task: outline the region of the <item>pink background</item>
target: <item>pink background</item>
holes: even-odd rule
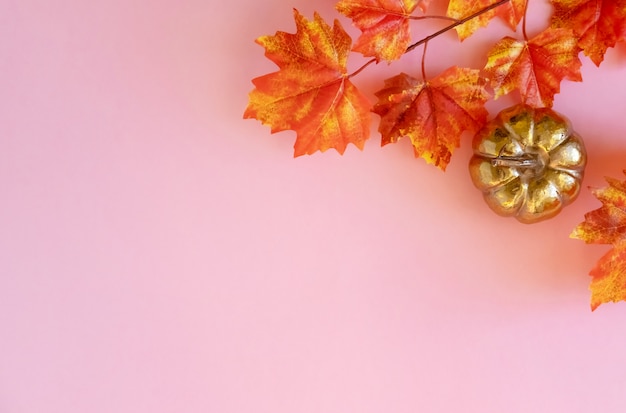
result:
[[[253,38],[280,30],[293,32],[292,6],[311,19],[315,8],[328,20],[338,17],[331,1],[261,1],[164,0],[58,1],[3,0],[0,9],[0,413],[137,412],[284,413],[407,412],[625,412],[626,400],[626,302],[589,312],[588,272],[607,247],[587,245],[567,237],[586,212],[600,205],[587,190],[556,219],[529,227],[492,215],[468,178],[469,141],[466,137],[445,174],[415,158],[407,141],[380,149],[376,132],[362,153],[351,146],[342,158],[333,152],[292,159],[293,132],[274,135],[257,121],[241,119],[253,77],[275,70]],[[584,59],[584,83],[565,82],[554,108],[570,117],[587,142],[589,162],[585,185],[603,186],[603,175],[619,177],[625,167],[626,47],[610,51],[600,70]],[[432,76],[450,65],[481,67],[487,47],[508,32],[500,22],[459,45],[452,32],[430,43],[427,69]],[[419,50],[397,64],[369,68],[354,80],[371,98],[384,79],[402,71],[418,74]],[[547,5],[532,0],[530,35],[546,24]],[[510,97],[489,104],[492,114],[516,101]],[[358,34],[344,17],[340,19],[351,34]],[[357,68],[364,60],[356,54],[350,64]]]

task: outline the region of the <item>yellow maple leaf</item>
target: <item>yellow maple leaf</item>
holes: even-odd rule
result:
[[[494,17],[500,16],[514,31],[524,15],[526,0],[511,0],[493,9],[479,15],[456,27],[455,29],[460,40],[464,40],[473,34],[478,29],[487,25]],[[450,0],[446,14],[449,17],[459,20],[485,9],[498,2],[494,0]]]

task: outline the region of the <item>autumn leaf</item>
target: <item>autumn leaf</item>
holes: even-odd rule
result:
[[[597,308],[600,304],[626,300],[626,182],[607,177],[608,187],[593,190],[593,194],[603,203],[600,208],[585,214],[585,221],[578,225],[570,236],[582,240],[587,243],[606,244],[612,244],[613,248],[599,260],[597,264],[589,274],[593,277],[590,287],[592,293],[591,304],[592,309]]]
[[[361,150],[370,132],[370,103],[349,80],[346,66],[352,40],[336,20],[332,28],[316,13],[312,22],[307,20],[295,9],[296,34],[278,32],[273,36],[263,36],[256,41],[266,49],[266,57],[276,63],[281,70],[253,79],[256,88],[249,94],[249,102],[243,118],[255,118],[270,126],[272,133],[290,129],[295,130],[297,134],[294,157],[334,148],[342,154],[350,142]]]
[[[448,17],[459,20],[468,15],[470,15],[484,8],[493,2],[493,0],[450,0],[446,14]],[[487,26],[490,20],[496,16],[496,9],[487,12],[456,27],[455,29],[460,40],[464,40],[473,34],[478,29]]]
[[[526,4],[526,0],[513,0],[503,5],[498,7],[496,14],[507,23],[507,24],[512,30],[516,30],[516,29],[523,17],[525,12]]]
[[[626,26],[626,0],[552,0],[554,7],[554,13],[550,23],[555,27],[560,27],[572,29],[578,38],[578,45],[589,58],[599,67],[608,48],[614,47],[619,39],[623,37]]]
[[[577,39],[569,29],[562,29],[548,28],[535,37],[527,41],[506,37],[494,45],[488,54],[488,61],[485,67],[485,72],[490,79],[495,92],[495,99],[515,90],[519,90],[523,102],[534,107],[552,107],[554,95],[560,91],[560,84],[563,79],[568,79],[574,81],[583,81],[580,72],[581,63],[578,57],[579,50],[577,44]]]
[[[626,301],[626,240],[619,243],[600,259],[597,264],[591,271],[592,281],[590,285],[591,297],[591,307],[594,311],[599,305],[610,302]]]
[[[374,57],[378,60],[384,60],[391,61],[399,59],[405,52],[410,42],[410,33],[409,18],[420,2],[415,0],[342,0],[336,6],[337,10],[352,20],[355,25],[363,32],[357,41],[353,50],[369,57]]]
[[[460,40],[464,40],[470,36],[478,29],[487,25],[494,17],[500,16],[514,31],[524,15],[526,0],[512,0],[484,13],[456,27],[455,29]],[[451,18],[458,20],[478,12],[497,2],[494,0],[450,0],[446,15]]]
[[[574,237],[583,240],[588,243],[603,244],[615,244],[621,240],[626,238],[626,183],[613,178],[606,178],[609,185],[608,187],[593,190],[592,192],[603,204],[601,208],[590,212],[585,215],[585,221],[578,226],[571,235]]]
[[[488,114],[484,106],[489,96],[485,90],[485,82],[479,75],[479,70],[451,67],[430,81],[424,82],[403,73],[385,81],[385,88],[375,94],[379,99],[372,110],[382,117],[379,129],[382,136],[382,145],[392,143],[405,136],[411,139],[416,155],[444,170],[449,162],[452,153],[459,145],[462,132],[467,131],[475,134],[486,122]]]

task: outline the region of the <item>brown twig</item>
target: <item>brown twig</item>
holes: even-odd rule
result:
[[[472,14],[461,19],[456,19],[445,16],[423,16],[411,17],[411,19],[418,20],[428,18],[439,18],[453,21],[453,23],[430,35],[414,43],[407,47],[405,54],[435,38],[453,29],[458,26],[467,22],[493,9],[511,1],[512,0],[500,0]],[[371,64],[377,62],[377,58],[372,58],[354,72],[347,76],[349,78],[355,76]],[[423,64],[423,59],[422,60],[422,66]]]

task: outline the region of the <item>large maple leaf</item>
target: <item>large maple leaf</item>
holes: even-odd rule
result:
[[[403,73],[385,81],[385,88],[375,94],[380,99],[375,105],[373,111],[381,116],[379,130],[382,136],[382,145],[392,143],[405,136],[411,139],[416,155],[444,170],[449,162],[452,153],[459,145],[463,131],[476,132],[485,124],[488,114],[484,106],[489,96],[484,87],[486,82],[480,76],[478,70],[463,68],[451,67],[430,81],[424,82]]]
[[[244,118],[255,118],[270,126],[272,133],[289,129],[295,130],[297,134],[294,157],[334,148],[342,154],[350,142],[361,150],[370,133],[370,103],[349,80],[346,67],[352,40],[336,20],[332,28],[316,13],[312,22],[307,20],[294,9],[294,16],[297,30],[295,34],[278,32],[273,36],[262,36],[256,41],[266,49],[265,56],[279,66],[279,71],[252,79],[256,87],[250,94]]]
[[[592,293],[591,302],[592,309],[597,308],[600,304],[626,300],[626,182],[610,178],[606,178],[609,186],[604,188],[593,190],[593,194],[603,203],[600,208],[585,214],[585,221],[578,225],[572,232],[571,237],[583,240],[587,243],[606,244],[612,244],[613,248],[599,260],[597,264],[589,274],[593,277],[590,287]]]
[[[526,0],[511,0],[493,9],[481,14],[460,25],[455,28],[460,40],[463,40],[470,36],[478,29],[486,26],[494,17],[500,16],[514,31],[524,15]],[[459,20],[482,10],[497,2],[494,0],[450,0],[446,15],[449,17]]]
[[[571,28],[579,39],[578,43],[583,51],[598,67],[601,63],[608,48],[613,47],[622,36],[626,28],[626,0],[552,0],[554,7],[554,13],[550,23],[555,27]]]
[[[520,93],[523,102],[533,107],[552,106],[554,95],[560,91],[560,84],[563,79],[568,79],[574,81],[583,81],[580,72],[581,63],[578,57],[579,51],[577,40],[571,30],[565,29],[548,28],[535,37],[527,41],[506,37],[495,44],[488,54],[488,61],[485,67],[485,72],[490,79],[495,92],[495,99],[517,89]]]
[[[337,10],[353,20],[354,25],[362,31],[362,35],[357,40],[353,50],[361,53],[365,56],[374,57],[378,60],[384,60],[391,61],[399,59],[405,52],[410,42],[410,31],[409,18],[421,1],[417,0],[342,0],[336,6]]]

